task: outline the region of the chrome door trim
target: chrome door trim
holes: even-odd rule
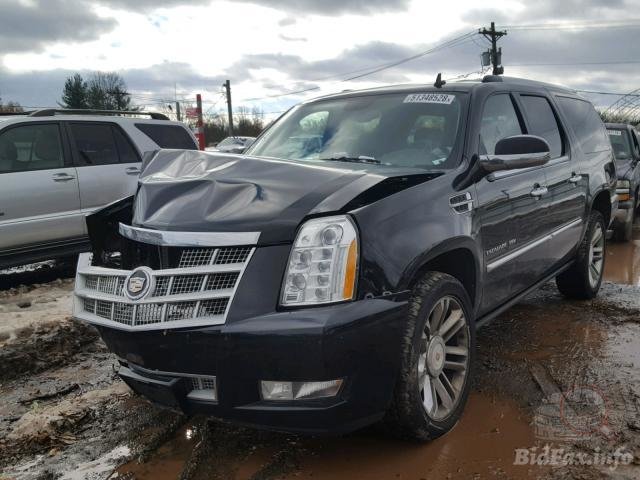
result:
[[[571,228],[584,222],[581,218],[577,218],[562,226],[550,233],[538,239],[533,241],[528,244],[493,261],[487,264],[487,271],[488,273],[500,267],[537,247],[561,234]]]
[[[547,163],[543,165],[518,169],[510,170],[505,170],[493,172],[487,176],[487,180],[491,182],[508,177],[519,174],[532,171],[539,169],[557,165],[558,164],[566,162],[570,160],[569,156],[566,155],[552,159]]]
[[[167,246],[196,247],[211,247],[242,246],[257,245],[260,236],[260,232],[183,232],[154,230],[138,227],[134,227],[120,223],[119,226],[119,233],[126,238],[131,240],[154,245]]]

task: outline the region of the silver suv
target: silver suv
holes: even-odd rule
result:
[[[142,156],[146,153],[164,148],[198,149],[196,139],[188,128],[157,113],[58,110],[50,109],[17,114],[0,114],[0,268],[38,261],[81,252],[89,248],[85,219],[86,215],[116,200],[133,194],[136,189]]]

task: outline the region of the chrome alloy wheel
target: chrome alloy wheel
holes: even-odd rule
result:
[[[604,254],[605,236],[601,226],[598,222],[595,226],[590,243],[589,250],[589,279],[591,287],[595,288],[598,284],[602,275],[604,262]]]
[[[458,300],[450,296],[445,296],[438,301],[430,312],[421,337],[417,371],[418,377],[418,386],[425,411],[432,420],[442,420],[451,414],[460,401],[469,367],[469,358],[470,332],[461,305]]]

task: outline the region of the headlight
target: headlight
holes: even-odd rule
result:
[[[282,290],[281,305],[305,305],[320,304],[351,300],[354,296],[359,251],[356,227],[348,216],[335,216],[309,220],[303,224],[296,238],[291,252]]]

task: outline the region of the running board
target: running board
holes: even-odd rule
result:
[[[568,269],[573,263],[572,261],[566,264],[545,277],[540,281],[522,292],[506,303],[476,320],[476,329],[483,327],[496,317],[520,302],[525,297],[534,291],[538,289],[543,285],[553,279],[558,275]]]

